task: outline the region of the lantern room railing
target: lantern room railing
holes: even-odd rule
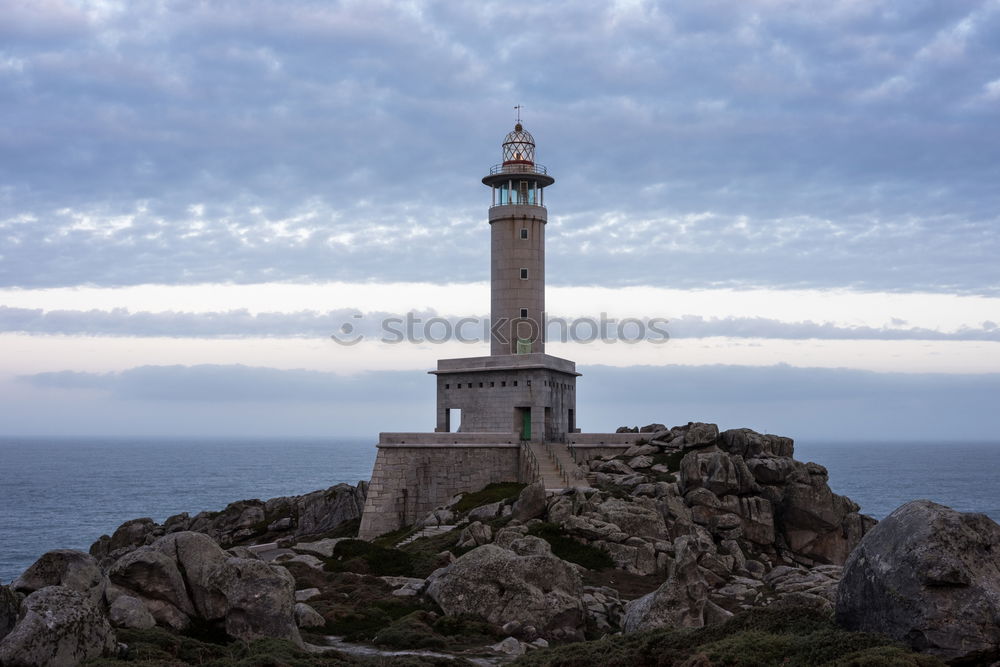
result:
[[[504,163],[494,165],[490,170],[490,175],[503,174],[534,174],[547,175],[547,170],[545,166],[532,163]]]

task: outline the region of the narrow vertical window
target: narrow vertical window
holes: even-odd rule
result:
[[[525,280],[529,279],[528,278],[528,269],[526,268],[521,268],[520,271],[520,279]]]
[[[521,308],[520,311],[520,318],[524,319],[528,318],[528,309],[526,308]]]
[[[525,240],[529,239],[528,234],[528,229],[526,228],[521,228],[520,231],[520,239]]]

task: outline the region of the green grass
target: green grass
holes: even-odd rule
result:
[[[398,649],[425,649],[438,650],[446,648],[448,644],[447,639],[433,629],[434,616],[426,612],[417,611],[405,616],[377,633],[373,640],[374,645]]]
[[[554,555],[562,559],[582,566],[588,569],[595,570],[607,569],[614,566],[614,562],[608,554],[598,548],[579,542],[566,534],[558,525],[550,523],[534,524],[527,533],[548,541]]]
[[[340,542],[334,547],[333,556],[324,560],[323,569],[328,572],[352,572],[377,576],[412,576],[414,571],[413,560],[409,554],[398,549],[382,547],[366,541],[349,539]]]
[[[913,653],[881,635],[845,631],[837,627],[828,615],[813,609],[776,605],[739,614],[723,624],[694,630],[668,629],[649,631],[533,652],[516,662],[518,666],[575,667],[589,665],[612,667],[634,667],[638,665],[665,666],[686,663],[711,665],[715,667],[756,667],[770,665],[820,666],[833,667],[892,665],[899,667],[939,667],[945,664],[935,658]]]
[[[466,512],[480,506],[517,497],[527,484],[512,482],[501,482],[499,483],[491,483],[479,491],[463,494],[461,498],[452,509],[458,512]]]
[[[121,629],[117,631],[119,640],[129,646],[125,657],[93,659],[82,663],[88,667],[174,667],[180,665],[194,665],[208,667],[347,667],[352,666],[381,667],[389,663],[396,667],[415,667],[438,666],[461,667],[471,664],[464,660],[415,656],[400,656],[391,658],[391,664],[385,658],[352,656],[336,651],[311,653],[297,647],[292,642],[274,639],[259,639],[249,643],[238,642],[222,645],[181,637],[159,628],[148,630],[133,630]]]
[[[352,611],[336,615],[328,621],[324,629],[327,634],[339,636],[350,642],[370,641],[382,630],[389,627],[397,621],[415,612],[431,611],[430,607],[424,603],[410,599],[391,598],[375,600]]]
[[[381,535],[372,540],[372,544],[379,546],[391,548],[410,535],[419,530],[414,526],[405,526]]]

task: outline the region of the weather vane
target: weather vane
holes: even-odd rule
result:
[[[514,107],[516,111],[516,122],[519,123],[521,122],[521,113],[522,105],[519,104]]]

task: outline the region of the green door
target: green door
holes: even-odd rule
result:
[[[524,440],[531,440],[531,414],[530,409],[522,409],[521,439]]]

